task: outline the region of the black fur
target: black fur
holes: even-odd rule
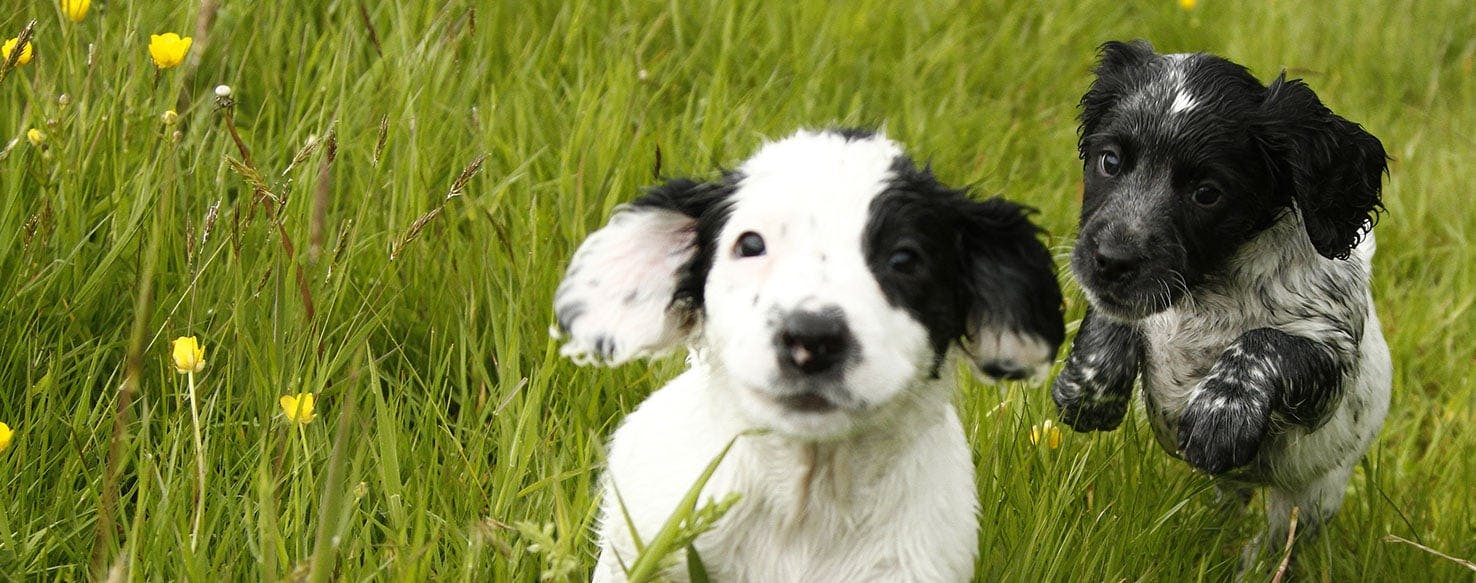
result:
[[[1286,421],[1312,430],[1320,426],[1335,405],[1344,371],[1326,346],[1312,340],[1269,328],[1259,328],[1245,333],[1221,355],[1205,379],[1203,388],[1184,412],[1179,425],[1179,448],[1186,461],[1210,474],[1220,474],[1247,464],[1255,457],[1275,414]]]
[[[1054,352],[1064,337],[1060,293],[1051,256],[1039,239],[1040,230],[1028,220],[1028,208],[1000,199],[971,201],[964,190],[950,188],[938,182],[928,169],[919,167],[903,156],[893,162],[894,178],[886,191],[871,201],[870,220],[863,236],[866,258],[888,301],[909,311],[927,330],[939,363],[951,343],[978,333],[979,323],[1039,338]],[[890,262],[897,250],[908,250],[916,256],[915,264],[904,270],[895,269]],[[1013,368],[993,367],[985,373],[1005,377],[1018,376]],[[1004,320],[984,322],[987,317]]]
[[[1331,113],[1303,83],[1279,78],[1267,89],[1242,66],[1212,55],[1156,55],[1146,42],[1104,44],[1096,79],[1083,99],[1079,151],[1085,176],[1080,232],[1070,265],[1092,305],[1052,392],[1064,421],[1078,430],[1111,429],[1121,420],[1134,377],[1140,378],[1147,417],[1157,442],[1195,467],[1218,477],[1223,491],[1240,492],[1254,485],[1267,485],[1267,531],[1258,538],[1281,555],[1294,508],[1301,508],[1298,539],[1316,532],[1340,507],[1347,478],[1378,432],[1389,397],[1389,353],[1382,342],[1364,343],[1367,335],[1381,335],[1368,300],[1368,248],[1351,253],[1379,212],[1380,180],[1387,167],[1381,143],[1356,125]],[[1252,543],[1244,556],[1254,560],[1259,545]]]
[[[1133,325],[1117,322],[1095,313],[1089,306],[1074,340],[1063,369],[1052,384],[1052,396],[1063,422],[1077,431],[1109,431],[1118,427],[1124,416],[1142,363],[1144,338]]]
[[[1319,253],[1328,258],[1346,259],[1350,251],[1361,239],[1365,226],[1372,228],[1381,209],[1381,180],[1387,169],[1387,155],[1380,141],[1354,123],[1332,113],[1302,80],[1287,80],[1284,71],[1267,89],[1256,134],[1268,153],[1280,185],[1302,211],[1309,237]]]
[[[876,134],[876,130],[868,128],[856,127],[837,127],[826,131],[842,136],[848,141],[858,141],[873,138]]]
[[[1084,194],[1079,242],[1072,259],[1073,268],[1101,306],[1113,316],[1133,320],[1164,309],[1223,268],[1228,258],[1294,207],[1301,210],[1311,243],[1325,257],[1346,258],[1366,221],[1374,220],[1379,204],[1380,177],[1386,170],[1384,150],[1377,139],[1327,110],[1304,83],[1279,79],[1268,90],[1243,67],[1212,55],[1191,55],[1178,62],[1156,54],[1142,41],[1104,44],[1096,80],[1083,98],[1079,155],[1084,161]],[[1178,114],[1166,113],[1180,88],[1198,103],[1191,111]],[[1102,156],[1117,155],[1122,169],[1113,177],[1099,171]],[[1204,187],[1219,193],[1217,205],[1196,204],[1195,193]]]

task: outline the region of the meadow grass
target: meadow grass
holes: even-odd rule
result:
[[[1330,106],[1382,138],[1392,157],[1375,262],[1375,296],[1396,365],[1389,424],[1353,479],[1342,514],[1304,556],[1299,574],[1318,581],[1470,580],[1470,570],[1385,536],[1398,536],[1458,557],[1476,558],[1476,256],[1470,190],[1476,179],[1476,13],[1465,0],[1346,3],[1122,3],[1105,0],[898,3],[566,2],[96,2],[83,23],[69,23],[51,1],[9,2],[0,13],[0,37],[10,38],[34,18],[35,59],[0,80],[0,418],[17,432],[0,459],[0,578],[74,580],[110,575],[128,579],[554,580],[587,578],[605,436],[644,397],[680,369],[679,358],[609,370],[581,369],[561,359],[548,333],[552,294],[573,247],[656,175],[707,175],[800,126],[879,125],[928,161],[945,181],[1035,205],[1060,261],[1071,248],[1079,189],[1075,114],[1099,42],[1144,37],[1164,51],[1211,51],[1234,58],[1267,80],[1283,68],[1308,81]],[[1262,526],[1260,499],[1244,514],[1219,509],[1207,479],[1161,452],[1138,411],[1115,433],[1064,436],[1059,449],[1030,443],[1030,427],[1055,416],[1044,381],[993,387],[966,379],[958,398],[976,459],[981,510],[980,581],[1224,580],[1233,574],[1239,547]],[[169,364],[171,339],[197,334],[208,364],[196,377],[205,463],[202,501],[186,379]],[[191,62],[157,73],[145,49],[151,32],[195,35]],[[316,392],[317,420],[304,426],[285,420],[279,395]],[[1082,297],[1064,274],[1070,322],[1080,318]],[[211,92],[219,83],[232,87],[229,108]],[[31,127],[46,134],[38,147],[25,137]],[[244,153],[226,124],[232,116]]]

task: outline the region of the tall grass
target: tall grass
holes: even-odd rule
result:
[[[604,436],[680,366],[674,361],[589,371],[560,360],[547,332],[552,291],[575,244],[656,175],[705,174],[741,159],[766,137],[831,123],[881,126],[931,162],[942,179],[1034,204],[1059,256],[1070,250],[1079,189],[1074,112],[1098,43],[1110,39],[1148,37],[1161,49],[1225,53],[1268,79],[1283,67],[1308,80],[1330,106],[1381,136],[1393,156],[1376,261],[1376,300],[1396,363],[1394,404],[1383,436],[1357,473],[1342,513],[1299,568],[1310,578],[1333,581],[1470,578],[1461,566],[1384,537],[1392,534],[1459,557],[1476,557],[1476,385],[1472,382],[1476,329],[1476,215],[1466,206],[1476,175],[1476,13],[1462,0],[1352,4],[1280,2],[1254,7],[1206,0],[1190,12],[1173,3],[1037,2],[660,3],[257,1],[186,3],[96,1],[85,22],[69,23],[50,1],[30,0],[0,9],[0,35],[8,39],[34,18],[36,59],[0,81],[0,418],[18,432],[0,458],[0,574],[23,579],[381,579],[529,580],[585,577],[594,560],[591,532]],[[1030,426],[1055,415],[1043,384],[1009,384],[1002,391],[967,380],[958,398],[977,460],[981,509],[980,580],[1216,580],[1232,574],[1239,546],[1261,525],[1258,506],[1238,515],[1217,509],[1207,480],[1160,452],[1139,414],[1109,435],[1067,435],[1058,450],[1030,444]],[[196,334],[206,347],[208,366],[196,378],[207,468],[198,544],[191,546],[198,478],[186,380],[168,365],[170,339]],[[195,34],[194,63],[156,73],[145,48],[150,33]],[[284,420],[278,395],[317,392],[318,420],[302,427]],[[1080,317],[1080,293],[1068,293],[1071,318]],[[31,127],[46,133],[41,147],[26,141]],[[212,91],[230,85],[229,109]]]

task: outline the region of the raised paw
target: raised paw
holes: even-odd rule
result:
[[[1060,420],[1078,432],[1099,431],[1108,431],[1118,428],[1126,413],[1130,391],[1110,390],[1095,387],[1075,369],[1068,367],[1054,381],[1052,387],[1052,397],[1057,406]]]
[[[1212,376],[1206,379],[1181,416],[1178,429],[1178,444],[1181,456],[1193,466],[1212,475],[1218,475],[1249,464],[1257,455],[1268,430],[1270,413],[1270,401],[1265,392],[1247,383],[1223,380]]]

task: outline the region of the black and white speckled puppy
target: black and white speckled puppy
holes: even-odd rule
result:
[[[1052,393],[1063,421],[1079,431],[1112,430],[1122,421],[1135,379],[1141,375],[1146,414],[1162,447],[1220,480],[1221,491],[1248,499],[1251,486],[1268,486],[1268,542],[1278,548],[1286,536],[1292,507],[1300,507],[1298,532],[1309,535],[1338,510],[1351,472],[1382,426],[1390,395],[1391,363],[1368,287],[1386,155],[1380,140],[1330,111],[1304,83],[1281,76],[1265,87],[1242,66],[1208,54],[1156,54],[1146,42],[1104,44],[1094,83],[1084,97],[1079,153],[1084,161],[1084,195],[1079,238],[1070,263],[1091,304]]]

